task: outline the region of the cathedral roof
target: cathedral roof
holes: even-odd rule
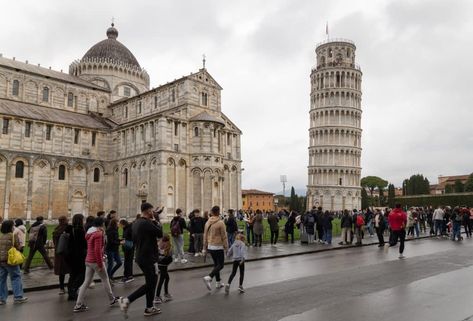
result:
[[[68,111],[21,102],[5,99],[0,99],[0,114],[23,118],[48,122],[53,123],[63,124],[66,126],[73,126],[82,127],[100,130],[106,130],[113,126],[108,126],[91,115]]]
[[[190,121],[192,121],[197,122],[195,121],[210,122],[218,123],[224,125],[225,125],[225,122],[223,120],[223,119],[216,117],[204,111],[205,112],[200,113],[197,115],[191,118]]]
[[[141,69],[140,65],[135,57],[128,48],[116,39],[118,36],[118,31],[112,22],[112,26],[106,31],[107,39],[101,41],[96,44],[89,49],[83,57],[84,60],[89,59],[108,59],[136,67]]]

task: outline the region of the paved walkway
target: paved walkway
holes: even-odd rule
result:
[[[306,244],[301,244],[297,240],[294,244],[282,242],[275,245],[263,244],[263,247],[249,247],[248,256],[248,261],[253,261],[277,258],[290,256],[337,250],[345,248],[355,248],[355,245],[339,245],[340,237],[335,237],[331,246],[317,243],[308,245]],[[23,283],[25,291],[35,291],[54,288],[58,288],[58,277],[51,271],[43,266],[36,268],[32,268],[28,275],[23,275]],[[206,260],[202,257],[194,257],[189,254],[186,258],[190,261],[186,264],[176,263],[172,263],[169,269],[170,271],[194,269],[211,266],[213,262],[208,254]],[[366,237],[363,241],[363,246],[378,245],[377,237]],[[115,279],[120,279],[123,274],[122,267],[115,274]],[[139,268],[135,263],[134,271],[136,276],[142,275]],[[226,264],[231,263],[231,260],[227,258]],[[422,234],[420,238],[427,238],[427,236]],[[389,238],[385,235],[385,241]]]

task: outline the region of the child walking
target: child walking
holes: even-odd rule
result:
[[[240,272],[239,282],[239,286],[238,290],[242,293],[246,292],[243,287],[244,276],[245,266],[245,261],[247,258],[247,246],[245,242],[245,237],[243,233],[239,232],[236,237],[235,241],[228,251],[227,255],[233,257],[233,263],[232,272],[228,279],[228,283],[225,287],[225,292],[228,294],[230,290],[230,286],[232,281],[236,274],[238,267]]]
[[[169,281],[170,279],[168,271],[168,267],[173,260],[172,255],[172,251],[171,244],[169,236],[166,233],[159,242],[159,249],[160,253],[158,261],[158,268],[160,276],[154,301],[155,304],[159,304],[167,302],[172,300],[172,296],[169,294],[168,287]],[[161,291],[164,283],[164,296],[165,297],[161,298]]]

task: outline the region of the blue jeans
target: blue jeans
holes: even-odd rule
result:
[[[332,230],[330,229],[324,229],[324,232],[323,237],[324,241],[328,243],[329,244],[331,244],[332,240]]]
[[[110,279],[114,278],[113,277],[113,274],[121,267],[122,263],[120,256],[118,251],[112,251],[108,250],[110,251],[106,251],[107,259],[107,273]],[[116,264],[114,267],[114,262],[116,262]]]
[[[174,258],[179,259],[184,259],[184,251],[183,249],[184,245],[184,241],[183,236],[181,233],[180,235],[172,237],[173,245]]]
[[[415,223],[413,227],[414,227],[415,235],[417,237],[419,237],[420,232],[419,229],[419,223]]]
[[[235,233],[228,233],[228,246],[231,247],[235,240]]]
[[[454,221],[453,223],[453,227],[452,240],[455,240],[456,237],[459,241],[461,238],[461,222]]]
[[[0,301],[6,301],[8,294],[7,280],[7,276],[10,275],[12,290],[14,295],[14,299],[21,299],[23,296],[23,289],[20,269],[19,265],[15,266],[11,266],[5,265],[7,266],[0,266]]]

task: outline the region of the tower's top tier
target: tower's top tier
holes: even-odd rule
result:
[[[346,39],[330,39],[318,44],[316,48],[316,54],[317,58],[316,69],[327,67],[334,67],[338,66],[354,68],[359,69],[355,62],[355,54],[356,48],[355,43],[351,41]]]

